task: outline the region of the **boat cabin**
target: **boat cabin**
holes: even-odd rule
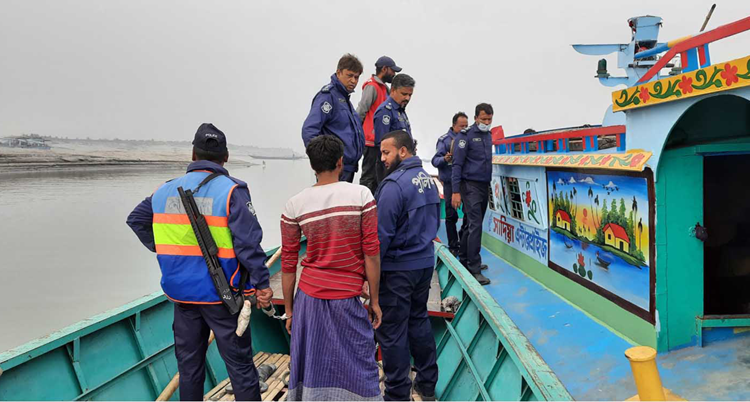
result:
[[[631,35],[630,43],[610,45],[573,45],[582,54],[598,56],[615,53],[626,76],[614,77],[607,71],[606,60],[600,59],[596,76],[602,85],[623,87],[614,91],[601,125],[574,127],[510,136],[495,143],[491,204],[484,225],[483,246],[632,344],[649,345],[661,352],[702,344],[713,327],[750,328],[750,194],[750,57],[711,64],[709,43],[750,30],[750,17],[697,35],[665,43],[657,40],[662,18],[646,16],[628,19]],[[741,335],[742,330],[729,331],[730,336]]]

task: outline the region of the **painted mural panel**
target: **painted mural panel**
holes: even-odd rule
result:
[[[546,198],[545,187],[538,188],[538,186],[546,186],[544,170],[535,168],[523,170],[501,171],[495,167],[491,185],[490,207],[487,216],[484,230],[494,237],[540,262],[546,265],[548,261],[548,246],[546,212],[545,208]]]
[[[551,267],[571,273],[580,281],[596,290],[602,289],[614,296],[609,298],[625,300],[626,307],[635,307],[651,313],[651,228],[649,198],[649,178],[643,175],[594,174],[584,171],[560,171],[548,170],[547,177],[550,227],[549,234],[550,248],[549,261]]]

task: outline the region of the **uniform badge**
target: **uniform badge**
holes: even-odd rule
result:
[[[465,148],[466,146],[466,141],[462,139],[463,140],[459,140],[459,148]]]
[[[246,204],[247,208],[248,208],[249,212],[251,212],[253,216],[257,216],[254,207],[251,202],[252,201],[248,201]]]
[[[390,123],[390,115],[386,115],[388,114],[384,115],[382,121],[384,125],[389,125]]]
[[[321,107],[322,112],[328,114],[332,110],[332,106],[329,102],[325,101]]]

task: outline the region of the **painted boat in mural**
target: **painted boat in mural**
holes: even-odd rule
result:
[[[0,400],[155,400],[177,371],[172,330],[173,304],[160,292],[94,317],[0,355]],[[439,283],[439,300],[450,297],[456,298],[455,313],[432,311],[430,315],[437,345],[440,376],[435,395],[442,400],[572,400],[570,395],[520,331],[497,304],[442,244],[436,243],[436,279]],[[255,311],[250,318],[254,353],[289,353],[289,339],[282,322]],[[214,343],[210,345],[207,355],[207,374],[204,388],[207,393],[229,376]],[[280,270],[280,262],[270,265],[273,286]],[[283,300],[276,299],[277,308],[283,312]],[[179,389],[172,399],[179,397]],[[267,253],[270,257],[276,249]]]
[[[629,19],[630,43],[573,46],[578,53],[595,56],[617,54],[617,67],[626,71],[620,78],[608,73],[606,59],[599,60],[596,78],[605,86],[623,86],[613,93],[601,124],[524,133],[494,142],[492,197],[483,228],[483,260],[492,283],[485,287],[532,343],[575,399],[623,400],[637,394],[623,351],[634,345],[656,347],[663,386],[688,399],[749,399],[746,361],[750,344],[750,269],[746,269],[750,256],[750,216],[745,208],[750,202],[750,178],[744,173],[750,166],[750,56],[712,64],[709,44],[741,33],[747,45],[750,16],[696,35],[660,43],[661,17],[645,16]],[[562,89],[567,83],[561,79],[556,85]]]

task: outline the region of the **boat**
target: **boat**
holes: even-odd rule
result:
[[[177,372],[172,329],[173,305],[160,291],[0,354],[0,400],[156,400]],[[571,396],[519,330],[496,303],[473,279],[466,269],[455,259],[446,246],[436,242],[436,263],[429,305],[429,312],[438,350],[438,363],[441,374],[435,395],[441,400],[571,400]],[[271,318],[256,310],[250,316],[254,353],[289,354],[289,338],[282,321]],[[207,354],[207,374],[204,388],[207,394],[214,395],[219,387],[226,385],[228,375],[215,344],[210,344]],[[280,261],[270,261],[278,248],[267,251],[270,262],[271,285],[275,290],[274,304],[279,315],[284,309],[280,291]],[[440,302],[445,299],[453,299],[453,312],[446,312]],[[179,396],[179,388],[172,398]]]
[[[612,262],[614,262],[614,257],[612,254],[605,252],[601,252],[597,251],[595,255],[596,255],[597,265],[601,266],[603,268],[607,269]]]
[[[655,348],[663,386],[689,400],[750,399],[750,383],[741,360],[750,344],[750,298],[741,269],[744,252],[732,245],[741,240],[750,196],[735,190],[750,185],[746,172],[750,163],[750,61],[746,47],[736,46],[742,52],[732,60],[714,60],[710,51],[716,41],[747,44],[750,16],[688,37],[666,41],[658,37],[664,21],[656,15],[631,17],[622,27],[629,40],[613,44],[573,44],[573,50],[592,59],[598,83],[611,88],[611,99],[602,105],[601,123],[534,131],[494,140],[492,188],[503,188],[489,208],[483,229],[483,262],[490,267],[484,274],[493,282],[484,288],[501,305],[576,400],[625,400],[638,393],[623,354],[631,346]],[[529,81],[527,85],[552,107],[584,95],[584,86],[570,87],[567,76],[561,75],[548,93]],[[617,55],[617,70],[608,67],[604,55]],[[740,378],[744,380],[719,385],[709,378]],[[576,238],[589,247],[568,252]],[[592,269],[580,261],[592,261],[603,269]]]
[[[600,124],[544,130],[493,140],[493,198],[483,224],[482,258],[492,283],[481,288],[442,243],[436,242],[435,284],[429,312],[437,346],[440,375],[436,395],[441,400],[626,400],[638,393],[624,352],[636,345],[658,350],[659,386],[653,387],[669,398],[750,400],[746,358],[750,339],[750,313],[747,309],[746,290],[735,267],[733,242],[724,247],[702,242],[712,236],[729,236],[742,220],[728,221],[750,202],[750,195],[736,190],[750,186],[745,172],[750,165],[750,56],[712,63],[709,44],[750,30],[750,16],[679,40],[660,42],[658,36],[663,21],[657,16],[641,16],[628,19],[629,43],[573,46],[580,54],[598,56],[615,53],[625,76],[611,76],[604,59],[597,62],[596,79],[605,86],[625,86],[614,91]],[[35,399],[155,399],[176,373],[171,327],[172,305],[158,292],[0,355],[0,400]],[[255,352],[288,354],[289,343],[282,322],[254,312],[251,322]],[[228,377],[213,344],[208,350],[207,393]],[[607,271],[589,269],[599,250],[612,257]],[[590,240],[590,245],[567,253],[565,238]],[[268,267],[275,276],[281,269],[277,261]],[[283,314],[283,305],[276,299],[277,309]],[[561,76],[558,86],[568,85]]]

